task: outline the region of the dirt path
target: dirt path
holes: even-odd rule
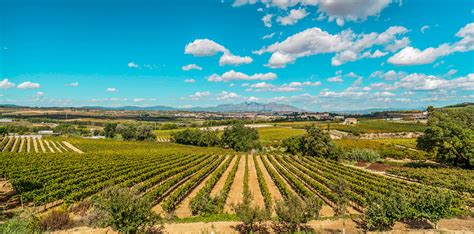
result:
[[[61,148],[63,152],[68,152],[68,150],[65,146],[64,148],[64,145],[59,142],[56,142],[57,145]]]
[[[12,147],[10,152],[15,152],[16,147],[18,144],[20,140],[20,137],[14,137],[15,141],[14,139],[14,143]]]
[[[238,157],[234,155],[235,156],[230,156],[233,157],[232,161],[229,165],[225,172],[224,172],[219,180],[211,191],[210,196],[212,197],[216,197],[221,191],[224,186],[226,180],[228,175],[232,169]]]
[[[21,140],[18,152],[22,152],[25,142],[25,138],[23,137],[21,137],[20,140]]]
[[[245,160],[244,156],[242,156],[233,182],[227,198],[226,203],[224,207],[224,212],[229,213],[233,213],[232,206],[233,205],[237,204],[243,201],[243,180],[245,169]]]
[[[49,150],[50,150],[51,153],[55,153],[54,149],[52,148],[49,141],[48,140],[44,140],[44,142]]]
[[[249,173],[249,189],[252,195],[252,203],[256,205],[261,208],[265,207],[264,199],[260,189],[257,176],[255,167],[255,163],[252,155],[248,155]]]
[[[212,173],[211,173],[200,183],[188,194],[184,200],[180,203],[175,211],[176,216],[180,218],[188,217],[192,217],[192,212],[189,206],[191,201],[197,194],[205,185],[207,181],[211,178]],[[220,164],[218,168],[222,166],[229,156],[226,156],[226,157]]]
[[[287,188],[293,195],[297,195],[297,194],[291,186],[287,181],[276,169],[273,165],[268,159],[267,157],[269,156],[266,155],[262,157],[266,157],[266,160],[270,166],[282,179],[282,180]]]
[[[84,152],[80,150],[74,146],[70,143],[66,141],[62,141],[62,143],[70,149],[73,150],[73,151],[78,153],[81,154]]]
[[[50,140],[50,145],[51,143],[53,147],[57,152],[62,153],[62,150],[57,146],[55,142],[51,141]]]
[[[37,140],[39,139],[33,138],[32,138],[34,150],[37,154],[39,151],[38,147],[38,143]]]
[[[275,202],[278,201],[282,200],[283,198],[278,188],[275,184],[273,180],[271,178],[268,172],[264,166],[261,160],[261,157],[259,156],[256,157],[257,161],[254,163],[257,163],[259,166],[261,170],[268,189],[272,197],[272,204],[274,207]],[[272,208],[272,215],[274,215],[276,214],[274,210]]]
[[[46,149],[43,143],[42,139],[37,139],[39,143],[41,149],[43,153],[46,153]]]
[[[30,152],[31,150],[31,139],[29,136],[27,139],[27,152]]]

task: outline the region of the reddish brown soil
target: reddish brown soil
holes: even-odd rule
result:
[[[367,169],[383,172],[384,172],[392,167],[389,167],[391,166],[385,165],[381,163],[375,162],[377,163],[373,163],[367,167]]]

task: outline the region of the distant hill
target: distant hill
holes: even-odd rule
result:
[[[186,111],[191,111],[198,112],[196,111],[209,112],[305,112],[306,110],[295,107],[290,105],[273,103],[266,103],[268,104],[253,102],[246,102],[238,104],[221,104],[217,106],[213,107],[204,107],[182,108],[177,108],[165,106],[157,106],[143,107],[133,106],[113,107],[91,106],[85,106],[81,108],[89,109],[112,110],[119,110],[142,111],[171,111],[175,110]]]
[[[474,106],[474,103],[470,102],[464,102],[464,103],[449,105],[442,108],[454,108],[463,107]]]

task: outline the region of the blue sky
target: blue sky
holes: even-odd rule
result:
[[[0,0],[0,103],[36,106],[79,106],[90,105],[113,106],[131,105],[144,106],[162,105],[178,107],[207,106],[248,101],[285,103],[315,111],[355,110],[373,108],[416,108],[431,105],[437,106],[474,100],[474,2],[469,0],[446,1],[428,0],[369,0],[333,1],[327,0],[200,0],[155,1],[133,0],[72,0],[68,1],[52,0]]]

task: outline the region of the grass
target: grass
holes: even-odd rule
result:
[[[381,156],[383,158],[392,157],[390,158],[401,159],[407,158],[416,159],[426,159],[426,154],[422,151],[418,151],[396,146],[399,144],[393,143],[399,140],[406,140],[404,139],[377,139],[373,140],[365,139],[339,139],[334,141],[334,143],[345,151],[350,151],[357,148],[360,149],[371,149],[377,151]],[[410,140],[416,140],[414,139],[406,139],[408,143]]]

